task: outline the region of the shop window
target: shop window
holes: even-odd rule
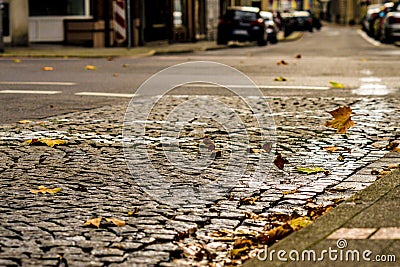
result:
[[[56,0],[58,1],[50,0],[29,0],[29,16],[73,16],[86,17],[90,16],[90,0]]]

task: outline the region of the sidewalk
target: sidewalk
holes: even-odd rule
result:
[[[255,258],[247,262],[244,266],[252,267],[265,266],[310,266],[310,260],[301,260],[302,251],[315,251],[317,260],[311,264],[315,266],[399,266],[400,256],[400,224],[399,217],[400,203],[399,199],[400,189],[400,171],[395,171],[375,182],[365,189],[356,193],[346,201],[308,226],[277,243],[267,250],[270,254],[272,250],[276,251],[272,262],[269,255],[265,261],[261,261]],[[388,162],[400,162],[400,153],[390,153],[379,161],[361,171],[365,173],[375,167],[381,166]],[[277,259],[277,253],[281,249],[287,253],[284,257],[288,258],[290,251],[295,250],[300,253],[300,261],[284,262]],[[343,250],[343,258],[334,260],[329,258],[329,253],[322,256],[321,251],[331,249],[339,251],[337,255]],[[350,254],[358,250],[360,258],[359,262],[353,259]],[[363,252],[367,253],[365,259],[363,259]],[[391,258],[394,254],[396,263]],[[371,254],[365,252],[369,250]]]
[[[96,58],[119,57],[142,57],[163,54],[186,53],[222,49],[230,47],[226,45],[217,45],[215,41],[200,41],[193,43],[181,43],[169,44],[166,42],[158,42],[150,43],[143,47],[135,47],[130,49],[124,48],[94,48],[74,46],[65,46],[58,44],[32,44],[28,47],[6,47],[5,52],[0,54],[0,57],[77,57]],[[285,38],[282,33],[279,33],[278,40],[282,42],[285,41],[292,41],[297,40],[302,37],[303,33],[301,32],[295,32]],[[240,44],[246,47],[249,43]]]

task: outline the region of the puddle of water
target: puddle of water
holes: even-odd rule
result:
[[[397,90],[395,89],[387,88],[387,86],[380,84],[375,84],[371,83],[369,84],[364,84],[362,85],[357,89],[352,90],[352,93],[358,95],[372,95],[381,96],[390,94],[395,92]]]

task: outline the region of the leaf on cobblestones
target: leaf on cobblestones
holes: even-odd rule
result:
[[[345,88],[344,84],[333,81],[329,81],[330,84],[332,88],[337,89],[341,89]]]
[[[316,166],[317,167],[310,167],[312,168],[304,167],[297,167],[297,171],[301,173],[313,174],[322,172],[329,175],[330,171],[320,167]]]
[[[96,66],[92,65],[86,65],[85,68],[87,70],[96,70]]]
[[[327,212],[328,212],[333,208],[332,205],[319,205],[312,203],[307,203],[305,206],[306,211],[307,209],[307,216],[312,220],[314,220]]]
[[[267,245],[271,245],[280,240],[288,235],[293,232],[293,228],[287,223],[286,223],[282,225],[274,228],[270,230],[265,233],[265,236],[259,236]]]
[[[41,69],[44,71],[52,71],[55,69],[52,67],[46,66]]]
[[[62,191],[62,188],[48,188],[44,186],[38,186],[38,189],[36,190],[34,189],[30,190],[30,192],[36,194],[40,193],[44,194],[48,193],[50,194],[54,194],[59,192]]]
[[[53,147],[57,145],[62,145],[67,143],[67,141],[65,140],[55,139],[51,139],[44,138],[40,139],[31,139],[26,141],[27,144],[30,145],[39,145],[44,144],[50,147]]]
[[[287,81],[288,81],[288,79],[284,77],[280,76],[281,77],[277,77],[273,80],[276,81],[280,82]]]
[[[94,226],[98,228],[99,228],[102,220],[102,217],[98,217],[98,218],[91,219],[86,221],[84,225],[87,226],[93,225]]]
[[[131,211],[128,211],[128,216],[132,216],[136,214],[140,211],[140,208],[136,207]]]
[[[30,120],[21,120],[17,122],[20,124],[27,124],[33,122]]]
[[[337,133],[339,133],[344,134],[350,127],[354,126],[354,122],[351,120],[351,116],[352,112],[351,108],[346,106],[343,106],[329,112],[333,117],[334,119],[323,124],[327,127],[333,128],[337,129]]]
[[[386,147],[387,149],[392,151],[395,152],[400,152],[400,141],[396,140],[394,141],[390,141],[388,145]]]
[[[278,154],[274,160],[274,164],[281,170],[285,169],[284,168],[284,165],[289,163],[289,161],[287,159],[282,157],[281,154]]]
[[[236,258],[240,258],[243,256],[248,255],[250,251],[253,247],[254,246],[253,242],[249,239],[245,238],[242,238],[235,240],[233,248],[230,252],[230,257],[236,259]]]
[[[239,205],[252,205],[254,204],[256,200],[258,200],[259,197],[243,197],[245,198],[241,198],[239,202]]]
[[[302,216],[304,217],[299,217],[292,220],[291,220],[289,224],[294,231],[296,231],[302,228],[303,228],[313,222],[311,220],[308,216]]]
[[[108,222],[111,222],[112,223],[118,227],[121,227],[126,225],[125,221],[114,218],[106,218],[104,219]]]
[[[288,191],[282,191],[282,194],[285,195],[297,193],[299,191],[296,189]]]
[[[270,153],[272,150],[273,146],[272,142],[268,142],[263,145],[263,149],[268,153]]]
[[[346,151],[350,152],[352,151],[348,148],[342,147],[330,146],[322,148],[330,153],[338,153]]]
[[[338,161],[344,161],[344,157],[341,155],[340,154],[337,158]]]
[[[224,229],[220,229],[222,230],[219,230],[208,233],[208,236],[217,238],[230,237],[230,238],[234,237],[234,233],[232,231]]]

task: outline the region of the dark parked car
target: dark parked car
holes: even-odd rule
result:
[[[369,5],[367,8],[367,12],[364,18],[363,17],[362,26],[363,30],[370,36],[372,37],[374,36],[374,32],[373,28],[374,20],[377,18],[380,11],[380,6],[379,4],[375,4],[373,5]]]
[[[295,28],[296,31],[307,31],[312,32],[313,30],[313,20],[311,14],[307,11],[294,11],[293,14],[293,19],[294,17],[296,21]]]
[[[231,7],[227,10],[226,14],[221,17],[218,25],[217,44],[226,44],[230,41],[237,41],[241,42],[248,41],[257,41],[258,45],[263,46],[267,44],[267,37],[266,26],[262,17],[261,17],[259,8],[251,7]]]

